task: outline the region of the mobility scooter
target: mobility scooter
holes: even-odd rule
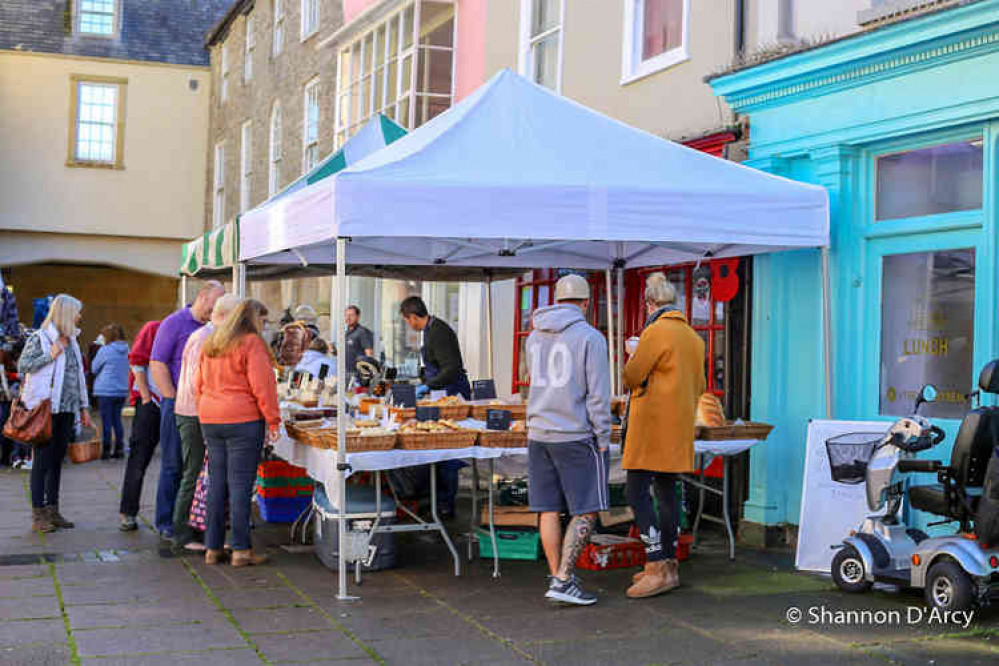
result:
[[[962,420],[948,466],[939,461],[916,459],[915,454],[940,444],[945,432],[917,413],[922,404],[936,400],[936,389],[929,385],[922,389],[916,401],[915,415],[897,420],[879,442],[868,442],[866,452],[859,451],[857,443],[837,445],[836,438],[827,442],[832,475],[852,474],[865,480],[868,508],[878,514],[870,516],[840,544],[831,564],[831,574],[839,589],[856,594],[869,590],[876,581],[925,590],[925,601],[937,611],[960,611],[988,604],[990,597],[999,591],[999,454],[999,407],[980,407],[971,410]],[[940,520],[930,525],[958,522],[958,533],[932,537],[904,523],[900,516],[905,496],[911,508],[940,516]],[[999,394],[999,361],[992,361],[981,372],[978,389],[983,393]],[[936,473],[939,484],[905,486],[905,474],[914,472]]]

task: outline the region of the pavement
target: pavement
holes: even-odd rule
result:
[[[691,559],[681,565],[682,588],[658,598],[632,602],[622,595],[632,570],[580,573],[584,586],[601,595],[598,604],[585,608],[552,607],[543,598],[546,569],[541,562],[504,561],[500,579],[491,577],[491,561],[463,563],[463,576],[454,578],[446,548],[428,535],[410,535],[399,542],[399,567],[366,575],[362,586],[352,588],[361,600],[337,601],[334,577],[311,552],[288,552],[279,546],[288,541],[287,525],[257,524],[254,541],[273,557],[271,564],[255,568],[207,567],[200,557],[172,557],[150,527],[158,468],[158,457],[147,474],[140,531],[124,534],[117,530],[118,489],[125,463],[118,461],[65,464],[61,509],[78,527],[46,535],[31,533],[26,471],[0,470],[0,600],[0,665],[84,664],[94,666],[192,664],[551,664],[999,664],[999,610],[979,611],[969,626],[931,621],[919,593],[886,589],[855,597],[838,592],[827,578],[793,572],[789,553],[762,553],[740,547],[735,562],[728,561],[721,537],[709,533]]]

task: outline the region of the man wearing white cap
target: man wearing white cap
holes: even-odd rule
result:
[[[541,537],[551,576],[546,598],[563,603],[589,605],[596,601],[596,596],[582,590],[572,573],[575,562],[589,539],[596,522],[598,512],[609,508],[607,476],[611,424],[610,409],[610,375],[607,343],[601,333],[588,324],[584,316],[590,297],[588,281],[578,275],[566,275],[556,283],[555,305],[537,310],[533,316],[533,328],[526,345],[530,383],[527,416],[529,439],[529,498],[532,511],[539,512]],[[563,539],[559,514],[567,511],[572,517]]]

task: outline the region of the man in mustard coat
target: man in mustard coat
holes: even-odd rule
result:
[[[623,371],[623,380],[631,395],[622,466],[627,472],[627,494],[646,549],[647,564],[626,593],[629,598],[639,598],[657,595],[679,586],[676,550],[679,526],[676,492],[677,475],[694,470],[694,432],[697,404],[705,389],[705,348],[703,340],[689,325],[684,315],[676,306],[676,291],[662,273],[654,273],[647,280],[645,298],[648,320],[635,348]],[[655,517],[650,491],[655,487],[660,515]]]

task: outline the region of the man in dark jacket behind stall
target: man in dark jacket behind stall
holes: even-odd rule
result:
[[[422,332],[423,338],[421,353],[423,364],[422,378],[423,382],[417,389],[417,396],[421,397],[432,391],[446,391],[448,396],[459,395],[467,400],[471,398],[471,390],[456,333],[445,321],[430,315],[424,301],[416,295],[403,300],[400,307],[401,315],[412,330]],[[454,503],[458,488],[458,470],[465,465],[460,461],[447,461],[438,465],[438,499],[444,516],[454,515]]]

